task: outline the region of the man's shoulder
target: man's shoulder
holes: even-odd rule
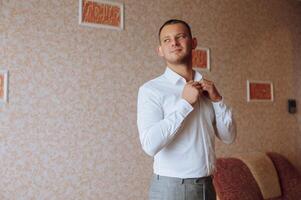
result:
[[[164,74],[161,75],[155,78],[150,80],[143,84],[140,88],[140,90],[144,90],[157,91],[161,91],[159,90],[163,88],[166,83],[166,78],[165,80]]]

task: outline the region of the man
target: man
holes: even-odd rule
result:
[[[203,78],[201,74],[192,69],[192,50],[196,48],[197,44],[196,38],[193,39],[189,25],[184,21],[172,19],[164,23],[159,31],[159,38],[160,44],[158,48],[158,54],[166,61],[167,67],[164,74],[146,83],[140,87],[138,97],[138,105],[137,122],[139,131],[139,135],[143,150],[149,155],[154,157],[154,174],[151,185],[149,195],[149,200],[211,200],[216,198],[215,192],[212,182],[212,175],[214,171],[215,159],[214,141],[216,136],[226,143],[232,143],[236,136],[236,129],[230,109],[224,104],[222,96],[220,95],[213,82]]]

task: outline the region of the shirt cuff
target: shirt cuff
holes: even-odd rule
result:
[[[182,116],[185,117],[193,110],[193,106],[184,99],[180,99],[178,103],[177,102],[176,106]]]
[[[213,106],[215,111],[222,111],[223,109],[223,107],[224,109],[226,105],[224,103],[223,99],[217,102],[212,102]]]

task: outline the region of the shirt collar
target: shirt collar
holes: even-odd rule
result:
[[[171,83],[176,84],[181,81],[184,83],[186,83],[186,80],[181,76],[168,67],[167,66],[164,74],[164,75]],[[200,74],[199,72],[194,70],[195,72],[194,81],[200,81],[202,78],[201,72]]]

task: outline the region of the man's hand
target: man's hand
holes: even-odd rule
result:
[[[197,102],[199,95],[201,94],[202,90],[201,86],[199,82],[190,81],[188,82],[187,82],[183,90],[182,94],[182,98],[184,99],[192,105]]]
[[[220,95],[213,82],[205,79],[201,79],[203,80],[199,81],[200,86],[202,90],[206,92],[209,99],[214,102],[218,102],[218,101],[222,100],[222,96]]]

